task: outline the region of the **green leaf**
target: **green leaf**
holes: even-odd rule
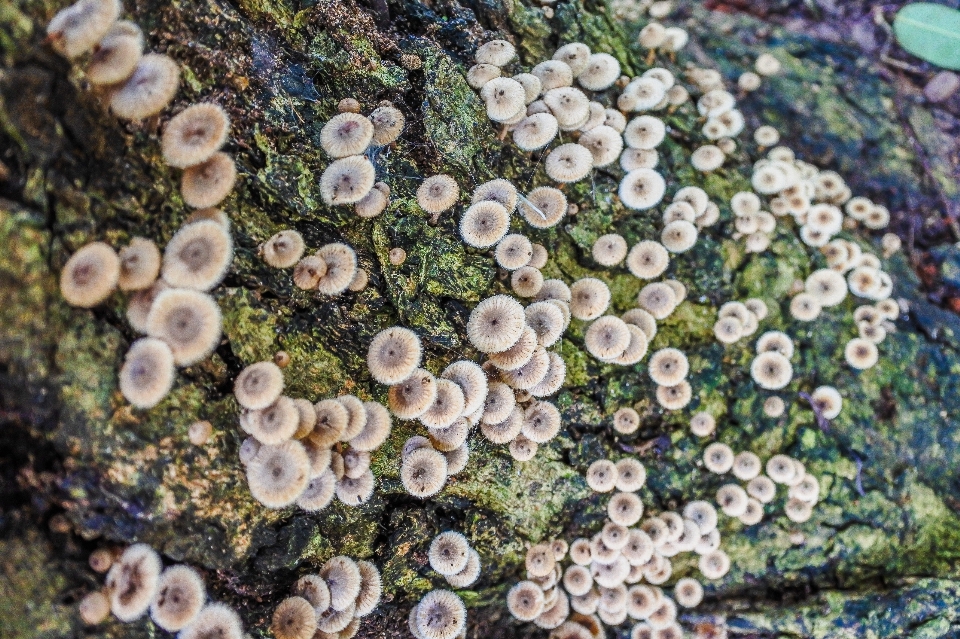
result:
[[[960,11],[940,4],[921,2],[906,5],[896,15],[893,26],[894,33],[899,44],[910,53],[937,66],[955,70],[960,69]]]

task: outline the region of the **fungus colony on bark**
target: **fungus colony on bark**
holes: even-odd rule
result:
[[[419,421],[424,431],[407,439],[399,456],[403,489],[418,499],[434,496],[470,462],[469,436],[475,427],[493,444],[505,444],[516,462],[527,462],[563,428],[561,411],[549,400],[567,380],[559,344],[576,340],[602,366],[644,367],[663,411],[682,411],[698,393],[688,380],[702,365],[668,344],[648,354],[659,327],[688,298],[687,284],[664,275],[719,221],[746,253],[765,254],[777,236],[787,232],[818,253],[805,280],[796,280],[785,310],[757,297],[721,304],[712,334],[727,349],[752,336],[774,317],[809,324],[853,295],[869,301],[852,312],[857,332],[843,349],[847,365],[859,372],[877,364],[880,346],[901,311],[880,258],[848,234],[858,228],[881,230],[890,222],[887,208],[852,194],[840,176],[799,160],[770,125],[753,131],[756,154],[748,189],[719,204],[697,185],[671,186],[658,169],[658,147],[673,133],[657,113],[696,110],[703,140],[690,154],[689,163],[698,174],[724,171],[724,159],[738,149],[746,121],[718,71],[687,66],[682,79],[664,65],[688,42],[686,31],[651,21],[638,34],[649,68],[637,77],[623,76],[617,58],[573,41],[528,71],[505,75],[516,66],[514,45],[498,39],[480,46],[465,79],[483,101],[487,114],[531,161],[542,159],[547,182],[523,194],[506,178],[474,185],[466,204],[456,178],[438,173],[420,181],[415,201],[432,222],[458,208],[458,234],[468,250],[488,255],[509,277],[509,288],[476,303],[466,323],[465,336],[481,361],[464,358],[432,372],[427,369],[420,335],[397,325],[380,330],[366,348],[369,375],[386,388],[387,406],[348,395],[317,401],[283,395],[286,354],[245,367],[234,382],[240,426],[249,436],[238,451],[252,496],[268,508],[324,509],[336,497],[349,507],[366,503],[377,488],[370,457],[390,437],[392,420]],[[526,553],[526,579],[510,587],[506,603],[513,616],[551,631],[552,639],[588,639],[629,621],[632,639],[682,637],[677,608],[695,608],[704,597],[704,586],[691,576],[673,580],[673,557],[692,552],[702,580],[721,580],[731,568],[718,528],[720,513],[747,526],[761,522],[780,485],[787,487],[786,516],[795,523],[807,522],[821,494],[818,480],[796,459],[779,453],[767,459],[714,441],[703,450],[702,464],[710,473],[735,476],[709,500],[690,501],[677,512],[648,513],[638,495],[648,472],[636,457],[594,460],[584,479],[593,492],[608,494],[606,522],[592,537],[537,543]],[[196,210],[161,252],[150,239],[134,238],[119,253],[100,241],[74,252],[61,274],[61,292],[69,304],[87,309],[103,302],[118,288],[131,293],[127,316],[132,328],[148,336],[132,343],[120,373],[120,391],[136,409],[152,408],[171,390],[176,366],[193,366],[220,344],[220,311],[210,293],[225,277],[233,258],[229,221],[216,207],[234,187],[237,166],[221,149],[229,135],[229,118],[217,104],[203,103],[188,106],[165,124],[160,146],[165,163],[182,171],[181,198]],[[180,71],[170,57],[143,52],[143,35],[132,22],[120,21],[116,0],[82,0],[57,14],[48,27],[49,43],[71,61],[90,52],[86,74],[120,118],[138,120],[159,115],[176,95]],[[137,543],[116,558],[97,550],[90,564],[107,575],[106,590],[86,596],[80,608],[84,621],[96,624],[110,613],[128,622],[149,612],[157,625],[184,637],[241,637],[240,617],[223,604],[207,603],[202,578],[185,565],[166,568],[151,548]],[[523,233],[523,223],[537,230],[553,228],[576,210],[562,187],[588,178],[595,167],[622,173],[617,194],[623,208],[659,220],[657,236],[630,243],[616,231],[595,236],[589,257],[605,271],[624,270],[642,283],[634,308],[615,316],[610,286],[591,275],[569,282],[544,276],[550,252]],[[390,206],[391,187],[377,179],[376,157],[403,134],[404,115],[387,101],[363,116],[360,103],[347,97],[320,132],[321,147],[332,159],[320,177],[320,196],[326,206],[349,205],[360,218],[376,218]],[[298,580],[273,615],[271,630],[278,639],[349,638],[380,600],[381,576],[373,564],[340,556]],[[305,258],[306,243],[299,231],[284,228],[259,245],[259,255],[270,268],[293,269],[293,285],[325,295],[362,290],[369,281],[350,245],[331,242]],[[765,328],[756,340],[749,372],[768,418],[777,419],[788,409],[779,394],[794,380],[795,343],[789,332]],[[409,613],[409,631],[419,639],[452,639],[466,632],[466,606],[453,590],[430,590]],[[481,576],[481,557],[462,534],[446,530],[430,542],[428,564],[454,589],[468,588]],[[783,70],[777,58],[765,53],[736,82],[744,96]],[[836,388],[821,384],[807,398],[817,417],[829,421],[841,413],[844,399]],[[629,436],[642,425],[638,411],[625,405],[613,414],[613,431]],[[715,437],[718,418],[702,410],[689,419],[691,435]],[[190,440],[202,444],[211,435],[208,421],[190,428]],[[899,238],[889,233],[880,241],[884,259],[900,249]],[[407,252],[396,246],[387,255],[392,266],[404,265]],[[666,18],[669,2],[649,5],[650,18]],[[614,12],[633,11],[624,1],[614,3]],[[566,334],[575,319],[582,338]]]

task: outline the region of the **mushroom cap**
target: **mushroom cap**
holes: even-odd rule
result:
[[[522,151],[533,151],[545,147],[556,137],[559,130],[559,124],[556,117],[551,113],[534,113],[526,117],[513,127],[513,141]]]
[[[81,0],[57,12],[47,27],[47,34],[54,49],[69,59],[76,58],[93,48],[108,32],[119,16],[121,9],[119,0]]]
[[[595,278],[582,278],[573,283],[570,287],[571,298],[570,307],[571,314],[578,319],[585,320],[593,320],[603,314],[609,306],[611,295],[610,290],[604,282]]]
[[[580,144],[568,143],[559,146],[550,151],[544,163],[546,173],[553,180],[564,183],[576,182],[586,177],[589,173],[593,166],[593,156],[590,150]]]
[[[233,246],[230,234],[222,225],[211,220],[204,220],[184,226],[171,238],[164,251],[161,273],[164,280],[173,287],[207,291],[211,289],[221,282],[230,266],[233,256]]]
[[[442,575],[453,575],[463,570],[467,564],[471,548],[468,540],[460,533],[453,531],[446,531],[436,536],[430,544],[428,555],[429,563],[434,570]]]
[[[169,346],[161,340],[147,337],[140,339],[133,343],[126,355],[119,376],[119,388],[126,399],[134,406],[142,409],[151,408],[161,401],[169,392],[172,387],[175,377],[174,356]]]
[[[614,129],[602,124],[591,129],[580,136],[578,143],[590,151],[593,161],[593,166],[598,167],[608,166],[618,160],[623,149],[623,140],[620,134]]]
[[[241,620],[237,612],[225,604],[217,603],[208,603],[200,612],[191,624],[184,628],[178,635],[178,639],[205,639],[209,637],[216,637],[220,639],[243,639],[243,632]]]
[[[340,158],[363,154],[374,138],[374,125],[371,120],[357,113],[345,112],[332,117],[321,129],[320,138],[321,147],[333,158]]]
[[[188,167],[183,174],[181,182],[181,194],[186,204],[194,208],[204,209],[217,206],[228,195],[235,185],[237,173],[235,162],[228,154],[219,151],[214,153],[206,160],[201,163]]]
[[[234,383],[234,394],[239,404],[245,408],[252,410],[262,409],[272,404],[279,398],[283,388],[283,372],[274,362],[264,361],[247,366],[237,377]]]
[[[503,351],[515,344],[520,338],[526,325],[523,307],[514,299],[505,295],[496,295],[480,302],[472,311],[467,326],[468,337],[476,349],[487,353]]]
[[[497,245],[495,252],[495,259],[499,266],[508,270],[515,270],[528,264],[532,257],[533,251],[532,244],[528,238],[520,234],[515,233],[504,236]]]
[[[430,448],[420,448],[412,452],[403,459],[400,472],[401,480],[408,493],[416,497],[428,497],[434,495],[442,489],[445,483],[447,475],[447,467],[446,458],[439,452]]]
[[[106,577],[106,583],[109,594],[111,610],[118,619],[124,622],[134,621],[146,613],[155,596],[162,567],[158,554],[149,545],[138,543],[128,547],[110,569]]]
[[[521,203],[520,212],[531,226],[542,229],[554,226],[566,215],[568,207],[567,198],[560,190],[552,187],[538,187],[527,194]]]
[[[67,260],[60,277],[60,291],[69,305],[85,308],[90,308],[104,301],[116,289],[121,273],[121,264],[120,259],[112,247],[102,242],[92,242],[81,248]]]
[[[416,624],[425,639],[453,639],[459,635],[466,625],[466,609],[463,603],[457,595],[451,591],[438,589],[429,592],[424,596],[416,607]]]
[[[262,253],[264,261],[270,266],[276,268],[289,268],[299,262],[305,249],[305,244],[302,236],[298,231],[291,229],[285,229],[271,236],[262,246]]]
[[[492,121],[503,122],[509,120],[524,112],[526,104],[526,92],[521,84],[512,78],[496,77],[486,82],[480,90],[480,96],[485,101],[487,115]]]
[[[497,243],[508,231],[510,218],[508,211],[498,202],[486,200],[474,203],[464,213],[459,225],[461,237],[466,244],[478,248],[487,248]]]
[[[637,210],[645,210],[657,205],[664,197],[666,186],[663,177],[653,169],[636,169],[626,174],[620,183],[618,194],[625,207]]]
[[[514,46],[510,43],[502,39],[498,39],[485,43],[478,48],[475,54],[476,63],[489,64],[500,67],[504,66],[512,60],[516,52]]]
[[[321,176],[320,184],[321,196],[326,205],[355,204],[364,198],[374,186],[376,175],[375,169],[367,156],[353,155],[336,160],[327,167]]]
[[[262,445],[254,457],[247,465],[247,479],[252,496],[258,501],[269,508],[282,508],[295,502],[305,490],[310,480],[310,461],[303,445],[298,441],[288,440],[276,445]]]
[[[761,353],[753,360],[750,371],[752,379],[762,388],[770,390],[777,390],[785,387],[792,380],[793,370],[789,360],[780,353],[770,351]]]
[[[179,168],[186,168],[206,161],[224,145],[230,128],[229,118],[221,106],[211,103],[198,103],[188,107],[173,118],[166,124],[161,141],[161,148],[164,159],[168,165]]]
[[[388,392],[388,402],[391,412],[400,419],[416,419],[425,413],[433,404],[437,394],[437,381],[432,374],[423,369],[415,369],[408,377],[399,383],[391,386]]]
[[[171,102],[179,87],[179,68],[175,61],[164,54],[148,53],[140,58],[134,71],[120,88],[113,92],[110,99],[110,108],[120,118],[131,120],[141,120],[159,113]]]
[[[139,30],[133,33],[122,33],[116,32],[111,31],[96,45],[86,72],[87,77],[93,85],[113,85],[124,81],[133,73],[143,53],[143,37]]]
[[[270,629],[276,639],[311,639],[317,629],[317,614],[310,602],[300,596],[291,596],[280,602],[273,614]]]
[[[202,578],[195,569],[184,565],[168,567],[159,577],[156,595],[150,606],[150,614],[152,621],[168,632],[175,632],[189,625],[199,614],[205,602],[206,596],[205,586]]]
[[[142,237],[133,237],[128,245],[119,251],[120,270],[118,284],[120,289],[126,291],[137,291],[146,289],[153,285],[159,275],[161,263],[161,257],[159,249],[153,241]]]
[[[593,53],[587,60],[587,64],[583,70],[575,74],[579,84],[590,91],[602,91],[613,85],[620,76],[621,64],[612,56],[605,53]]]
[[[641,115],[629,121],[623,133],[623,138],[629,148],[645,150],[652,150],[661,144],[665,137],[666,129],[664,122],[660,119],[649,115]]]
[[[370,114],[369,119],[374,124],[373,142],[377,145],[382,146],[391,144],[398,139],[403,129],[405,122],[405,118],[402,112],[393,106],[380,106]]]
[[[456,181],[449,175],[441,174],[426,178],[417,190],[417,203],[428,213],[437,214],[449,209],[455,204],[459,196],[460,190]]]
[[[207,357],[219,345],[221,334],[221,315],[219,307],[213,298],[202,292],[185,289],[166,289],[159,293],[153,302],[147,317],[147,334],[167,343],[173,354],[176,366],[189,366]]]
[[[613,359],[622,355],[630,343],[631,335],[626,323],[617,316],[608,315],[599,318],[590,325],[584,335],[584,341],[587,351],[602,361]]]
[[[661,234],[661,242],[666,249],[674,253],[680,253],[685,252],[692,248],[696,243],[698,232],[696,226],[689,221],[681,220],[676,220],[667,224],[664,228]]]

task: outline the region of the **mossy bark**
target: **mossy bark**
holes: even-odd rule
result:
[[[678,414],[659,411],[642,365],[628,369],[601,365],[582,350],[583,323],[575,322],[557,350],[568,364],[567,382],[555,400],[565,416],[562,434],[524,465],[474,434],[469,467],[428,502],[406,497],[398,479],[399,448],[417,427],[401,422],[374,460],[376,496],[359,509],[335,504],[321,514],[266,510],[251,499],[236,455],[241,440],[230,381],[243,366],[285,349],[291,356],[286,392],[315,400],[347,392],[383,401],[384,388],[371,381],[364,364],[365,346],[380,329],[401,322],[424,337],[427,368],[438,373],[450,360],[476,356],[462,335],[470,306],[484,296],[506,289],[489,254],[464,248],[452,213],[431,225],[413,197],[420,178],[445,171],[465,190],[494,177],[508,177],[524,189],[547,182],[541,163],[503,142],[463,77],[476,45],[499,35],[516,42],[524,70],[548,56],[558,44],[578,40],[617,56],[630,74],[646,69],[645,55],[634,45],[636,28],[598,0],[557,4],[552,13],[518,0],[420,2],[391,0],[387,16],[350,0],[127,3],[124,14],[142,25],[152,49],[165,50],[182,65],[184,82],[176,104],[212,99],[228,109],[234,125],[228,149],[238,160],[241,180],[224,207],[231,219],[237,256],[225,283],[214,293],[224,313],[224,341],[209,360],[180,372],[173,392],[153,411],[130,410],[117,391],[117,369],[134,333],[126,322],[121,294],[91,312],[68,307],[57,294],[57,274],[70,253],[94,238],[120,245],[137,234],[165,243],[189,213],[178,194],[178,173],[161,163],[155,125],[124,125],[109,116],[77,70],[43,46],[43,25],[61,5],[47,0],[15,0],[0,7],[0,158],[8,175],[0,184],[0,433],[4,504],[0,506],[0,637],[144,637],[158,634],[149,621],[82,629],[74,603],[103,580],[84,564],[93,547],[141,541],[203,570],[212,596],[238,606],[253,637],[266,636],[269,614],[294,579],[336,553],[371,559],[384,571],[385,601],[362,625],[360,637],[407,637],[403,619],[422,592],[445,584],[426,565],[426,547],[433,535],[450,527],[467,533],[483,560],[482,578],[461,596],[470,608],[470,637],[545,635],[508,619],[502,595],[520,573],[525,543],[594,533],[602,521],[607,499],[589,492],[581,474],[594,459],[657,439],[641,456],[650,476],[641,496],[652,512],[711,495],[721,482],[698,467],[703,444],[687,433],[690,412],[707,409],[719,418],[718,438],[737,449],[794,454],[822,481],[821,501],[809,523],[794,525],[777,508],[751,529],[724,519],[723,535],[734,569],[707,589],[707,599],[684,623],[725,616],[734,634],[768,637],[947,637],[959,634],[960,472],[960,320],[925,301],[904,255],[887,264],[911,310],[883,344],[881,365],[857,375],[843,364],[842,345],[856,332],[848,313],[830,312],[811,326],[789,321],[783,300],[793,282],[820,264],[789,229],[780,229],[769,253],[751,257],[729,239],[729,196],[747,185],[748,165],[758,152],[748,140],[722,170],[705,177],[687,165],[698,124],[689,104],[666,117],[674,131],[660,151],[671,186],[700,184],[721,207],[724,221],[670,270],[691,291],[687,301],[663,324],[652,347],[681,346],[691,357],[694,403]],[[786,71],[741,101],[749,122],[775,124],[802,158],[840,171],[856,191],[898,208],[934,198],[940,185],[922,183],[915,153],[897,124],[889,91],[853,50],[798,37],[755,22],[682,6],[680,16],[695,38],[676,63],[714,64],[732,81],[763,50],[778,56]],[[319,148],[319,131],[341,97],[357,97],[367,112],[386,98],[402,108],[409,121],[402,139],[376,157],[378,173],[392,188],[391,206],[370,222],[320,202],[318,179],[328,160]],[[629,213],[614,197],[618,171],[602,170],[565,190],[581,211],[559,228],[540,232],[516,225],[552,253],[544,275],[568,280],[590,274],[610,282],[617,312],[633,306],[639,282],[593,264],[588,250],[596,236],[615,229],[631,243],[655,234],[653,217]],[[789,408],[780,420],[763,417],[762,396],[749,379],[750,343],[723,348],[711,336],[716,307],[725,300],[761,296],[773,311],[762,328],[788,330],[799,345],[795,380],[782,394]],[[256,245],[288,226],[302,231],[310,248],[338,240],[354,246],[371,282],[363,292],[325,298],[294,288],[289,271],[270,269],[256,256]],[[796,393],[831,383],[844,394],[844,412],[823,432]],[[616,436],[608,424],[615,409],[636,406],[644,421],[636,436]],[[215,435],[205,447],[190,446],[186,429],[198,418],[212,421]],[[50,533],[44,523],[55,513],[65,513],[74,532]],[[423,68],[407,71],[399,64],[401,54],[419,55]],[[392,247],[404,247],[408,260],[395,267],[386,255]],[[676,561],[674,575],[693,571],[688,561]],[[877,250],[878,237],[856,238]]]

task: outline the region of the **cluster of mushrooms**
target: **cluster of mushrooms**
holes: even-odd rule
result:
[[[196,210],[168,242],[162,255],[153,240],[136,236],[118,252],[104,242],[91,242],[74,253],[61,271],[60,290],[65,300],[75,307],[90,308],[107,300],[117,288],[130,294],[126,316],[133,330],[146,336],[132,343],[119,374],[120,393],[135,407],[146,409],[157,405],[170,391],[175,380],[175,368],[194,365],[208,357],[221,342],[221,313],[210,291],[224,279],[233,259],[233,248],[228,217],[215,207],[229,194],[235,184],[236,168],[231,157],[220,151],[230,131],[229,118],[221,107],[210,102],[189,105],[165,124],[160,146],[164,161],[170,166],[184,169],[181,184],[182,199]],[[122,7],[116,0],[82,0],[60,11],[47,26],[48,40],[57,51],[72,60],[87,56],[86,76],[108,98],[111,111],[121,118],[139,121],[157,115],[171,103],[179,85],[179,67],[169,56],[142,52],[145,44],[139,26],[129,21],[117,21]]]

